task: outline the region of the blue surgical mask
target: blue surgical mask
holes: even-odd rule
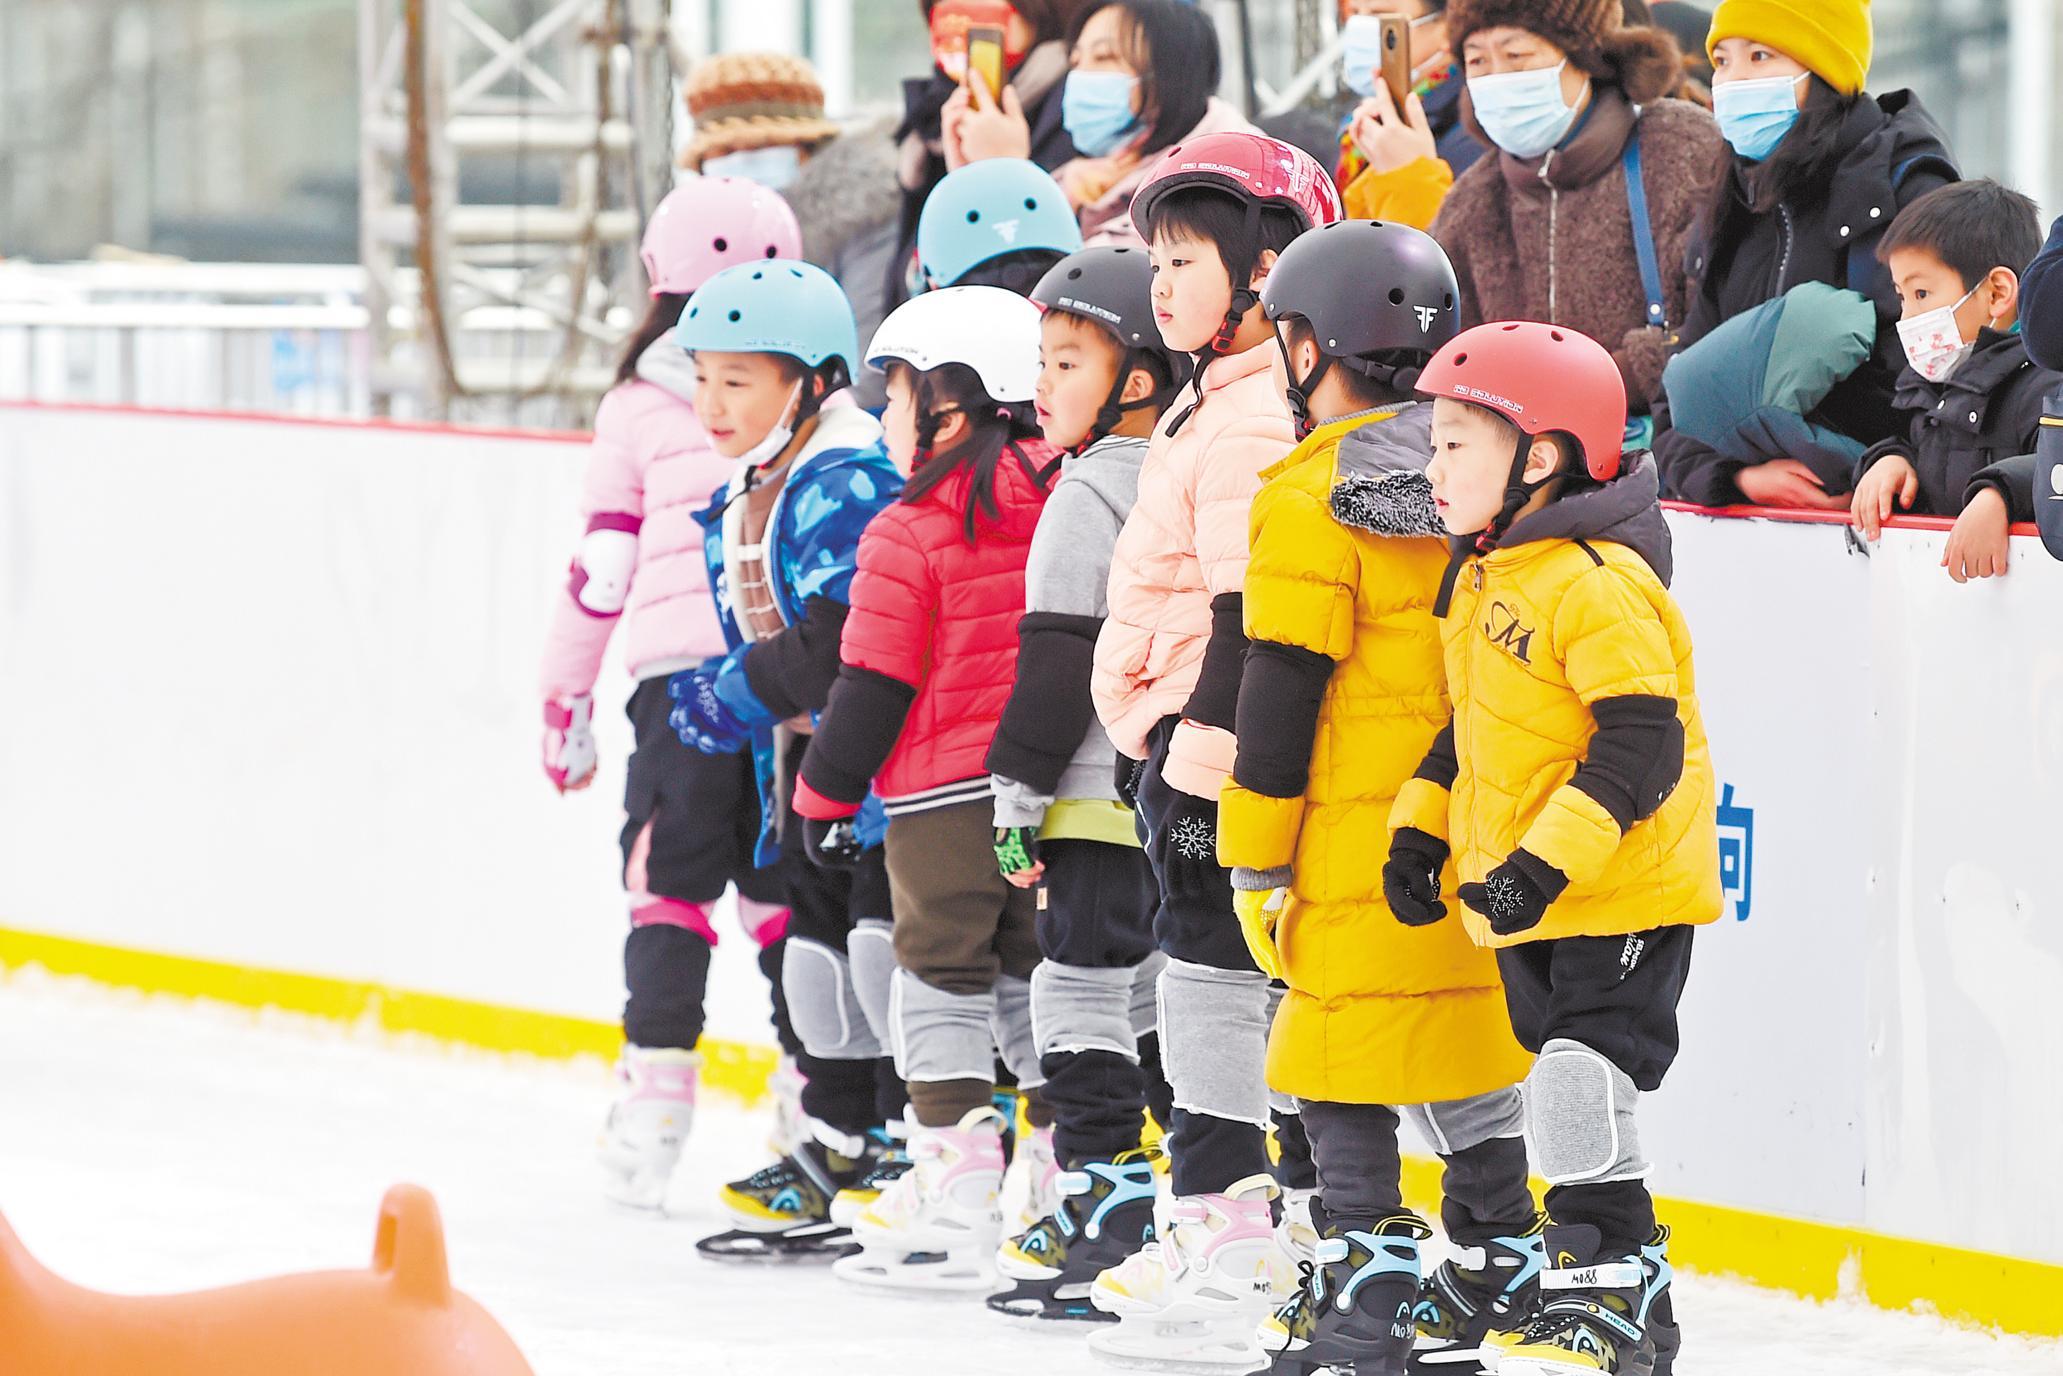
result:
[[[747,179],[775,191],[786,190],[795,180],[801,167],[800,150],[796,145],[778,145],[769,147],[745,150],[708,158],[703,161],[701,169],[705,175]]]
[[[1139,78],[1124,73],[1071,71],[1065,81],[1062,99],[1063,125],[1078,151],[1089,156],[1106,156],[1116,151],[1140,123],[1132,106]]]
[[[1725,139],[1742,158],[1757,162],[1769,156],[1782,141],[1801,115],[1794,90],[1797,82],[1804,79],[1804,74],[1792,77],[1776,77],[1717,82],[1712,87],[1715,115]]]
[[[1487,135],[1502,150],[1521,160],[1539,157],[1560,143],[1575,121],[1578,110],[1563,99],[1560,78],[1567,60],[1554,67],[1468,78],[1467,85],[1475,115]]]
[[[1380,80],[1379,70],[1383,59],[1381,16],[1369,14],[1356,14],[1347,19],[1341,30],[1343,40],[1341,82],[1355,95],[1364,99],[1372,97]],[[1437,12],[1408,21],[1412,30],[1416,30],[1443,16]],[[1421,62],[1413,67],[1414,80],[1425,64]]]

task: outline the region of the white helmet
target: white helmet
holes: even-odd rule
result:
[[[974,370],[989,398],[1002,404],[1031,402],[1038,377],[1041,311],[1024,297],[998,287],[964,286],[929,291],[899,306],[881,324],[867,349],[866,364],[880,371],[891,361],[901,361],[923,373],[949,363],[962,364]]]

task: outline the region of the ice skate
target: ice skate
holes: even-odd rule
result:
[[[720,1261],[786,1262],[835,1260],[852,1252],[851,1234],[832,1220],[829,1205],[841,1186],[856,1179],[865,1162],[860,1156],[845,1153],[862,1149],[859,1142],[827,1143],[819,1138],[836,1135],[818,1129],[791,1154],[745,1178],[723,1186],[718,1197],[734,1228],[697,1242],[698,1253]]]
[[[1415,1216],[1397,1214],[1370,1230],[1330,1227],[1316,1245],[1314,1260],[1305,1266],[1301,1288],[1261,1323],[1256,1336],[1261,1347],[1274,1355],[1270,1371],[1277,1376],[1298,1376],[1322,1370],[1340,1370],[1356,1376],[1405,1376],[1417,1331],[1412,1316],[1421,1280],[1419,1247],[1431,1231]]]
[[[1227,1193],[1175,1198],[1168,1211],[1169,1224],[1157,1241],[1096,1278],[1089,1295],[1096,1308],[1121,1320],[1118,1326],[1091,1334],[1090,1349],[1111,1364],[1140,1368],[1211,1373],[1252,1371],[1266,1360],[1255,1336],[1256,1326],[1270,1310],[1274,1288],[1287,1289],[1292,1279],[1272,1227],[1270,1201],[1277,1189],[1271,1178],[1257,1174],[1235,1184]]]
[[[868,1132],[867,1162],[854,1182],[839,1190],[832,1200],[830,1215],[834,1223],[849,1229],[860,1213],[878,1199],[882,1191],[908,1170],[911,1164],[907,1148],[907,1134],[877,1127]]]
[[[1288,1274],[1297,1275],[1304,1264],[1313,1261],[1322,1230],[1322,1210],[1315,1189],[1290,1189],[1284,1191],[1280,1218],[1275,1227],[1278,1246],[1288,1264]]]
[[[631,1208],[662,1211],[668,1187],[694,1117],[700,1056],[696,1051],[625,1046],[615,1066],[617,1092],[598,1140],[597,1154],[604,1173],[603,1189],[608,1198]]]
[[[777,1157],[789,1156],[810,1136],[809,1119],[802,1107],[802,1092],[806,1079],[794,1057],[782,1053],[768,1079],[768,1091],[773,1100],[774,1114],[766,1144],[770,1153]]]
[[[1540,1303],[1539,1278],[1545,1262],[1540,1220],[1525,1234],[1495,1238],[1482,1247],[1461,1249],[1424,1280],[1414,1314],[1418,1335],[1410,1366],[1414,1373],[1471,1372],[1484,1361],[1483,1349],[1496,1333],[1500,1350],[1519,1341],[1537,1311]]]
[[[1668,1232],[1663,1228],[1636,1256],[1602,1256],[1598,1231],[1593,1226],[1547,1224],[1544,1250],[1550,1264],[1541,1276],[1541,1310],[1516,1343],[1502,1349],[1488,1366],[1502,1376],[1668,1376],[1680,1338],[1675,1324],[1654,1319],[1657,1304],[1667,1296],[1673,1275],[1666,1254]]]
[[[1055,1154],[1053,1128],[1035,1129],[1021,1138],[1010,1169],[1021,1172],[1024,1183],[1023,1199],[1012,1221],[1012,1231],[1020,1234],[1053,1214],[1058,1205],[1060,1168]]]
[[[855,1217],[851,1233],[863,1250],[836,1263],[833,1273],[856,1284],[919,1291],[985,1291],[994,1284],[994,1253],[1001,1226],[999,1196],[1004,1167],[999,1114],[987,1106],[969,1112],[954,1129],[917,1128],[910,1139],[911,1166]]]
[[[1113,1318],[1089,1303],[1090,1286],[1102,1271],[1118,1265],[1153,1239],[1157,1187],[1153,1161],[1145,1152],[1132,1152],[1112,1162],[1096,1162],[1057,1176],[1057,1202],[1052,1213],[1000,1247],[996,1269],[1013,1287],[989,1297],[988,1307],[1009,1317],[1107,1323]]]

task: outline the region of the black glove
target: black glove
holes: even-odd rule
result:
[[[1228,882],[1216,852],[1219,805],[1215,799],[1205,799],[1170,788],[1171,799],[1167,814],[1162,818],[1155,839],[1164,885],[1170,893],[1196,898],[1220,894]]]
[[[1417,828],[1401,827],[1393,837],[1389,857],[1381,872],[1385,900],[1398,921],[1412,927],[1431,925],[1447,916],[1448,907],[1441,899],[1440,874],[1451,851],[1447,843]]]
[[[1000,873],[1005,877],[1035,868],[1040,862],[1037,828],[1019,826],[996,828],[994,832],[994,851]]]
[[[1115,756],[1114,771],[1114,784],[1120,800],[1127,806],[1136,810],[1138,805],[1138,790],[1140,774],[1145,764],[1118,751]]]
[[[1493,931],[1500,935],[1511,935],[1531,929],[1540,922],[1547,908],[1567,888],[1569,880],[1560,870],[1521,848],[1488,874],[1482,883],[1459,885],[1458,896],[1464,904],[1487,917]]]
[[[821,869],[837,871],[857,869],[865,849],[858,838],[855,818],[848,817],[834,820],[804,819],[804,835],[805,849],[809,860]]]

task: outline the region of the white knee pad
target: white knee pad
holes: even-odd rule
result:
[[[1040,1067],[1040,1051],[1035,1038],[1033,1022],[1033,988],[1032,981],[1002,973],[997,979],[993,993],[992,1035],[997,1051],[1016,1079],[1021,1089],[1033,1089],[1044,1083],[1044,1077]]]
[[[1158,1032],[1158,982],[1168,958],[1163,952],[1155,951],[1132,970],[1133,979],[1131,1005],[1131,1021],[1135,1037],[1144,1037]]]
[[[819,943],[795,937],[787,941],[782,960],[782,982],[792,1026],[805,1047],[813,1056],[836,1060],[874,1059],[884,1054],[882,1044],[867,1021],[852,984],[846,956]]]
[[[906,1082],[936,1082],[967,1079],[987,1081],[993,1080],[995,1048],[992,1026],[997,1002],[993,991],[966,995],[941,992],[905,971],[897,970],[891,986],[891,1016],[896,1031],[895,1052],[898,1072]]]
[[[856,924],[846,938],[852,984],[867,1022],[882,1045],[891,1046],[894,1040],[893,1024],[890,1014],[890,990],[896,968],[892,942],[892,925],[888,920],[864,919]]]
[[[1268,1030],[1268,980],[1258,971],[1225,970],[1170,958],[1159,980],[1159,1008],[1163,1067],[1178,1108],[1265,1128],[1269,1126],[1269,1093],[1264,1079]]]
[[[1515,1085],[1465,1099],[1401,1106],[1401,1112],[1439,1156],[1451,1156],[1496,1138],[1520,1137],[1525,1125],[1524,1099]]]
[[[1594,1184],[1643,1178],[1650,1168],[1640,1148],[1635,1117],[1638,1092],[1630,1077],[1600,1053],[1581,1042],[1559,1038],[1547,1041],[1526,1081],[1525,1099],[1528,1141],[1534,1163],[1544,1178],[1554,1185]]]
[[[1034,1043],[1040,1055],[1096,1051],[1115,1053],[1135,1062],[1139,1057],[1133,1023],[1134,971],[1129,968],[1080,967],[1047,960],[1038,965],[1030,981]]]

